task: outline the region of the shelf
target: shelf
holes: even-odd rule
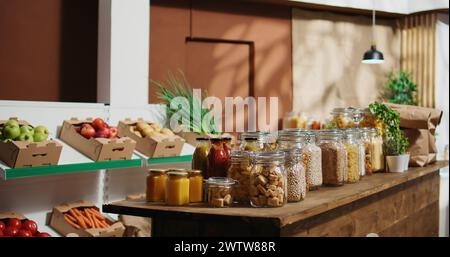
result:
[[[0,177],[4,179],[4,180],[39,176],[64,174],[85,172],[106,169],[134,168],[141,167],[142,158],[135,158],[137,159],[125,160],[118,160],[98,162],[91,162],[67,164],[33,167],[9,168],[3,165],[0,165]],[[190,162],[192,158],[192,155],[183,155],[185,156],[153,158],[147,160],[149,165],[158,164],[175,163]]]

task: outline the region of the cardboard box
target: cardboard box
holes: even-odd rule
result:
[[[85,123],[91,123],[93,120],[89,118],[85,120],[80,120],[76,118],[72,118],[72,119],[64,121],[60,134],[60,139],[62,140],[76,149],[93,160],[96,161],[122,160],[131,159],[134,150],[136,146],[136,142],[128,137],[122,137],[117,139],[97,138],[93,138],[87,139],[80,134],[75,130],[75,126]]]
[[[209,134],[205,134],[201,135],[200,133],[192,132],[186,132],[182,131],[175,134],[186,140],[187,143],[195,147],[197,144],[197,138],[210,138],[215,136]]]
[[[62,145],[57,142],[53,140],[47,140],[42,142],[32,143],[20,141],[12,141],[6,142],[0,141],[0,159],[7,165],[13,168],[22,167],[30,167],[50,165],[57,165],[61,154],[62,149]],[[31,125],[24,120],[18,120],[19,125]],[[6,120],[0,120],[0,124],[3,124],[7,122]],[[18,119],[16,118],[9,118],[12,119]]]
[[[152,157],[166,157],[179,156],[181,152],[185,140],[177,135],[167,136],[163,138],[157,137],[142,137],[137,135],[131,131],[131,126],[135,126],[138,121],[143,121],[145,120],[139,119],[134,121],[128,118],[119,122],[118,129],[119,136],[124,136],[129,137],[136,141],[136,149],[140,152],[147,156]],[[153,122],[144,121],[150,124]]]
[[[0,212],[0,220],[2,220],[12,218],[16,218],[22,221],[28,219],[25,216],[19,213],[8,211],[6,212]]]
[[[50,222],[50,226],[57,232],[63,236],[65,236],[70,233],[74,233],[79,235],[81,237],[122,237],[124,233],[125,229],[124,225],[120,221],[115,222],[111,220],[109,220],[112,224],[107,228],[98,228],[78,229],[74,227],[65,221],[64,216],[70,209],[75,208],[80,208],[85,207],[98,209],[93,203],[86,201],[79,201],[71,203],[64,204],[54,207],[53,210]]]

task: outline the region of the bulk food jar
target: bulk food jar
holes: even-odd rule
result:
[[[352,128],[356,127],[356,125],[354,119],[355,108],[335,108],[331,113],[332,117],[331,118],[331,124],[332,124],[338,128],[343,129],[348,128]]]
[[[189,185],[189,198],[190,203],[195,203],[202,202],[203,200],[203,179],[202,172],[199,170],[190,170],[192,171],[188,171]]]
[[[233,202],[233,194],[232,196],[233,189],[237,184],[237,182],[231,178],[217,177],[211,177],[206,181],[207,195],[207,201],[210,206],[215,207],[230,207]]]
[[[372,144],[372,168],[373,172],[378,172],[383,170],[384,168],[384,163],[383,144],[383,140],[381,134],[380,134],[378,129],[374,128],[370,129]]]
[[[362,142],[364,146],[364,150],[365,158],[364,157],[365,163],[365,175],[369,175],[373,173],[372,162],[372,152],[373,146],[371,132],[370,128],[363,128],[360,130],[361,134],[361,142]]]
[[[231,163],[230,167],[228,171],[228,177],[234,179],[239,183],[239,187],[234,188],[232,194],[234,201],[239,203],[248,204],[250,200],[249,194],[250,182],[251,167],[252,167],[249,153],[245,151],[231,151]]]
[[[286,203],[287,197],[286,193],[287,185],[286,171],[284,166],[285,160],[285,154],[281,151],[272,151],[266,152],[256,153],[253,160],[253,165],[250,180],[250,202],[253,207],[281,207]]]
[[[210,150],[210,145],[209,138],[197,138],[196,140],[197,142],[195,150],[193,154],[192,161],[192,169],[201,171],[203,176],[207,176],[207,160],[208,154]]]
[[[146,198],[148,202],[164,202],[165,200],[165,192],[167,175],[166,174],[166,170],[160,169],[150,169],[147,177]]]
[[[210,150],[208,154],[207,171],[205,178],[214,177],[226,177],[230,165],[231,143],[231,138],[210,138],[211,146]]]
[[[285,154],[285,167],[287,179],[287,202],[297,202],[303,200],[306,196],[306,184],[305,171],[303,165],[303,154],[301,149],[297,148],[290,149],[282,150]]]
[[[344,133],[344,142],[347,154],[347,170],[348,178],[347,183],[355,183],[359,181],[361,172],[359,168],[359,164],[360,164],[359,160],[360,156],[359,149],[360,151],[360,144],[359,131],[354,129],[347,129]]]
[[[344,184],[347,171],[347,155],[345,147],[342,141],[343,134],[339,131],[328,131],[323,130],[318,135],[318,145],[321,149],[322,155],[322,166],[323,184],[329,186],[341,186]]]
[[[269,151],[273,148],[273,144],[276,142],[270,132],[262,131],[257,131],[255,132],[245,132],[241,133],[240,140],[241,138],[240,150],[245,151],[254,151],[258,152],[265,151]]]
[[[189,204],[190,199],[189,198],[189,190],[190,183],[187,172],[179,171],[168,171],[167,174],[166,186],[165,201],[167,205],[173,205],[178,206],[185,205]]]

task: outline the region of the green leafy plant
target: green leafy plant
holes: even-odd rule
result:
[[[391,103],[409,105],[417,105],[417,99],[416,101],[417,91],[417,86],[411,79],[411,74],[406,72],[401,71],[396,74],[394,73],[390,73],[387,83],[387,92],[385,96],[388,100]]]
[[[212,134],[218,134],[219,132],[213,118],[206,128],[201,122],[205,116],[209,114],[211,110],[202,107],[202,100],[195,96],[192,89],[183,72],[179,71],[179,76],[175,75],[169,72],[166,79],[162,81],[157,81],[151,80],[151,83],[156,86],[158,91],[157,96],[167,107],[167,115],[170,119],[175,113],[181,114],[181,118],[189,119],[189,129],[192,131],[197,131],[201,134],[211,133]],[[171,101],[177,97],[183,97],[188,100],[190,107],[189,109],[185,109],[175,110],[170,107]],[[200,106],[200,123],[194,122],[194,113],[193,115],[194,106]],[[209,97],[208,96],[207,92],[202,92],[203,98]]]
[[[383,134],[384,140],[384,150],[386,155],[400,155],[405,154],[409,145],[409,141],[401,130],[400,127],[400,116],[398,112],[390,108],[384,104],[377,102],[369,104],[369,108],[372,114],[378,119],[384,123],[385,127],[385,133]]]

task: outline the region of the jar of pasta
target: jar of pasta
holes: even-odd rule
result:
[[[187,205],[190,201],[189,194],[190,188],[189,190],[190,183],[187,172],[179,171],[169,171],[167,173],[166,188],[165,201],[167,205],[176,205],[174,206]]]
[[[203,179],[202,172],[199,170],[192,170],[188,172],[189,182],[189,198],[190,203],[195,203],[202,202],[203,200]]]
[[[363,138],[362,134],[362,130],[360,128],[356,128],[358,129],[355,129],[358,133],[359,140],[357,141],[358,147],[358,163],[360,176],[360,180],[363,176],[365,176],[366,173],[365,168],[366,170],[365,159],[365,147],[362,138]]]
[[[249,197],[250,179],[251,167],[252,167],[249,153],[244,151],[231,151],[231,163],[230,167],[228,171],[228,177],[234,179],[239,183],[239,187],[234,188],[232,194],[234,201],[240,203],[245,204],[249,204]]]
[[[335,108],[331,113],[332,117],[330,123],[337,127],[338,128],[342,129],[349,128],[354,128],[356,125],[354,119],[354,108]]]
[[[272,151],[266,152],[256,153],[253,160],[253,165],[250,177],[250,202],[253,207],[281,207],[286,203],[287,199],[286,188],[287,190],[287,182],[286,173],[284,165],[285,161],[285,154],[281,151]]]
[[[166,170],[160,169],[150,169],[147,178],[146,194],[146,198],[148,202],[164,202],[165,200],[166,178],[167,180]]]
[[[237,182],[231,178],[219,177],[211,177],[206,181],[207,195],[207,201],[210,206],[215,207],[228,207],[232,205],[233,201],[233,197],[232,193],[235,186],[237,186]]]
[[[360,156],[359,151],[359,145],[360,147],[359,140],[359,131],[354,129],[346,129],[344,135],[345,139],[344,142],[347,154],[347,170],[348,178],[347,183],[354,183],[358,182],[360,178],[359,161]]]
[[[364,146],[364,151],[365,159],[364,157],[365,163],[365,175],[370,175],[373,173],[372,162],[372,152],[373,146],[371,132],[370,128],[362,128],[361,131],[361,140]]]
[[[345,181],[345,177],[347,177],[347,155],[346,151],[345,146],[342,141],[343,137],[342,132],[334,130],[322,130],[318,135],[318,145],[321,149],[322,155],[322,166],[323,184],[329,186],[342,186]]]
[[[375,128],[371,128],[370,130],[372,141],[372,148],[373,146],[372,153],[372,166],[373,172],[379,172],[384,170],[384,163],[383,144],[383,140],[380,133],[379,134],[379,130]]]

